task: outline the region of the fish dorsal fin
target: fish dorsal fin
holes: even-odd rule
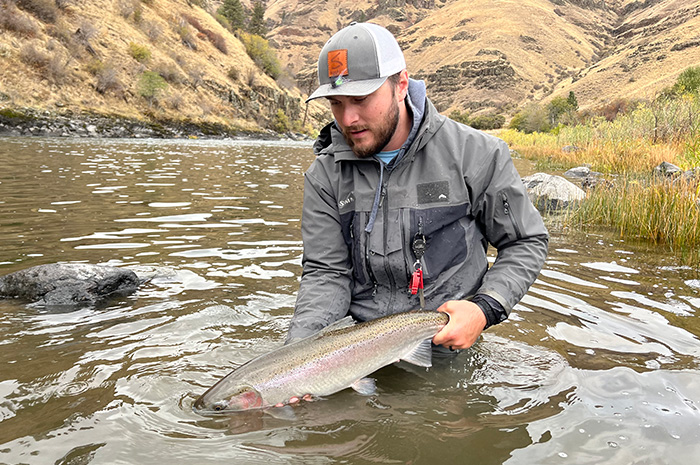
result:
[[[410,353],[400,359],[404,361],[418,366],[427,367],[432,367],[432,352],[431,339],[425,339],[418,344]]]
[[[317,332],[316,335],[317,336],[328,333],[328,332],[349,327],[355,325],[356,323],[352,316],[347,316],[343,318],[334,322]]]

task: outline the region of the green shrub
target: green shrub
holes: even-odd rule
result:
[[[246,48],[246,52],[251,58],[266,74],[275,79],[281,74],[281,66],[274,50],[269,46],[269,42],[265,39],[257,35],[245,33],[241,33],[241,39]]]
[[[158,73],[151,71],[146,71],[141,74],[137,86],[138,94],[148,100],[149,104],[152,104],[157,101],[163,90],[167,89],[168,85],[166,81]]]
[[[449,118],[460,123],[465,124],[469,124],[469,113],[465,111],[464,113],[463,113],[458,110],[454,110],[449,114]]]
[[[148,61],[151,57],[151,51],[146,46],[131,42],[129,45],[129,52],[132,57],[139,62],[144,63]]]
[[[551,128],[548,111],[545,107],[532,103],[531,103],[515,115],[512,120],[509,127],[526,133],[541,132],[548,132]]]
[[[502,128],[505,122],[505,116],[500,115],[491,114],[493,115],[486,115],[478,116],[474,118],[469,120],[469,125],[476,129],[485,130],[489,130],[498,129]]]
[[[290,124],[289,119],[282,109],[278,109],[276,113],[273,125],[273,128],[276,132],[281,133],[288,132],[290,129]]]
[[[673,86],[662,91],[661,97],[677,98],[687,94],[692,94],[696,95],[700,94],[700,67],[690,67],[681,72]]]

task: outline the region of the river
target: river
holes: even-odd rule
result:
[[[428,370],[393,365],[376,372],[378,394],[366,398],[350,390],[293,408],[293,416],[254,412],[213,419],[199,416],[191,408],[196,397],[235,367],[282,344],[293,309],[302,253],[300,222],[304,172],[313,159],[310,143],[245,141],[52,139],[0,138],[0,274],[52,262],[87,262],[155,270],[155,277],[135,294],[104,306],[60,311],[0,299],[0,464],[326,464],[330,463],[495,464],[694,464],[700,453],[700,280],[695,270],[682,267],[660,249],[631,243],[602,232],[552,233],[549,258],[539,278],[506,323],[488,329],[473,348]],[[522,176],[532,168],[517,161]]]

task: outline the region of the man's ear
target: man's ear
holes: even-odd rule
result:
[[[409,81],[408,77],[408,73],[406,69],[405,69],[400,72],[400,77],[398,85],[397,94],[398,101],[400,102],[404,100],[408,92]]]

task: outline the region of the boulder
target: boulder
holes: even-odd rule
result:
[[[683,172],[681,168],[671,163],[665,161],[661,163],[661,164],[654,168],[653,173],[660,176],[673,177],[682,173]]]
[[[36,266],[0,277],[0,298],[17,298],[41,305],[52,306],[67,306],[102,303],[109,298],[128,295],[136,291],[140,283],[139,279],[133,271],[115,267],[86,264],[57,263]]]
[[[534,205],[541,211],[546,212],[553,212],[568,208],[574,204],[582,200],[585,196],[585,192],[580,188],[571,182],[560,176],[545,174],[547,173],[537,173],[522,179],[529,196]]]
[[[585,178],[592,174],[591,173],[590,167],[584,166],[574,168],[570,169],[564,173],[564,176],[568,178]]]

